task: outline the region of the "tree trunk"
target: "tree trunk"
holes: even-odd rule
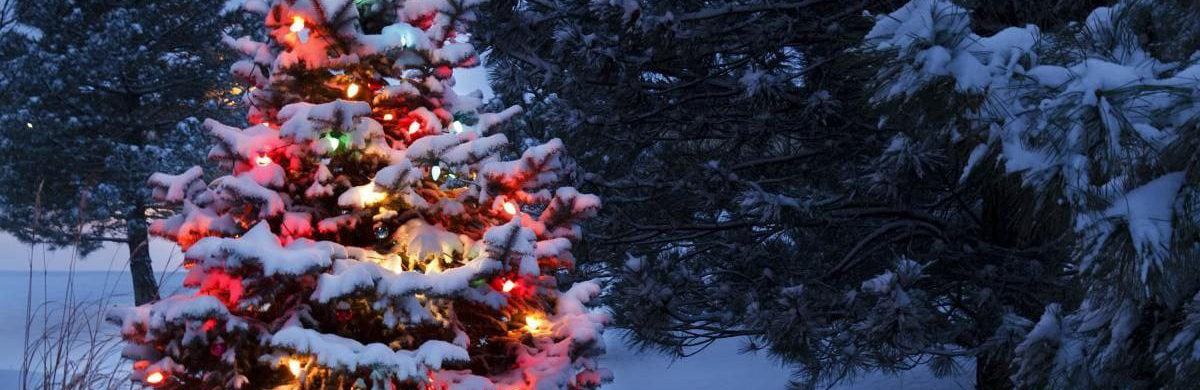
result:
[[[1010,390],[1014,388],[1010,378],[1008,354],[995,354],[985,353],[976,357],[976,365],[975,369],[976,383],[975,390]]]
[[[158,288],[154,275],[148,246],[149,242],[148,225],[144,216],[144,210],[139,207],[134,216],[126,221],[126,230],[128,239],[127,243],[130,255],[130,269],[135,299],[135,304],[140,305],[159,299]]]

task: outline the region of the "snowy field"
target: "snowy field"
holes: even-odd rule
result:
[[[677,361],[652,352],[639,353],[626,347],[617,332],[611,330],[607,336],[609,351],[603,360],[616,376],[615,382],[604,387],[605,390],[703,390],[784,389],[789,378],[789,371],[762,355],[738,355],[739,341],[731,340],[716,344],[698,355]],[[16,388],[23,347],[26,303],[29,276],[27,272],[5,271],[0,273],[0,320],[0,367],[0,389]],[[899,377],[875,375],[862,378],[852,385],[838,386],[834,390],[871,390],[875,389],[916,390],[960,390],[973,388],[972,382],[966,377],[956,380],[935,380],[925,370],[915,370]],[[75,297],[80,300],[99,299],[107,293],[119,304],[131,301],[128,274],[92,271],[76,273],[74,279]],[[34,305],[44,301],[43,285],[49,285],[48,295],[56,301],[64,298],[64,288],[68,283],[69,273],[58,271],[43,275],[40,271],[34,275]],[[180,276],[174,275],[165,278],[164,295],[179,289]]]

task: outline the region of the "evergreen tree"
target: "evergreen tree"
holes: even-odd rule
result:
[[[749,338],[748,349],[764,349],[797,368],[797,389],[836,382],[870,370],[896,371],[925,363],[938,374],[951,374],[973,359],[980,389],[1006,388],[1011,354],[1024,328],[1049,302],[1062,301],[1074,291],[1061,276],[1068,250],[1054,244],[1070,217],[1022,206],[1018,180],[985,183],[959,181],[961,153],[946,140],[921,134],[905,120],[907,112],[871,104],[876,92],[869,83],[884,60],[863,50],[864,38],[877,20],[862,11],[892,11],[895,5],[884,2],[737,1],[719,2],[551,0],[489,3],[475,36],[486,42],[499,96],[527,102],[530,137],[555,136],[594,147],[577,158],[588,187],[605,198],[608,212],[589,226],[596,238],[579,255],[587,270],[617,278],[608,300],[619,325],[631,329],[635,342],[685,356],[721,338]],[[945,114],[955,107],[939,102],[923,115]]]
[[[221,86],[222,57],[205,42],[231,23],[209,4],[188,0],[146,2],[116,0],[92,1],[57,0],[21,3],[21,25],[8,30],[3,40],[5,109],[0,126],[0,211],[0,227],[23,241],[75,247],[85,254],[108,242],[124,244],[128,248],[136,302],[143,303],[158,297],[148,249],[147,219],[164,211],[151,201],[143,181],[153,170],[186,167],[203,160],[196,142],[202,138],[195,115],[221,115],[225,87]]]
[[[1012,385],[1022,389],[1194,389],[1198,374],[1195,347],[1200,279],[1193,266],[1198,246],[1197,183],[1197,143],[1200,31],[1194,22],[1200,10],[1193,2],[1129,0],[1091,10],[1081,21],[1043,29],[1033,25],[1000,29],[988,37],[975,34],[971,12],[945,0],[915,0],[879,19],[867,38],[868,49],[884,56],[874,83],[878,88],[874,101],[915,129],[912,136],[952,144],[963,156],[953,166],[963,182],[987,183],[1018,179],[1020,206],[1043,216],[1066,216],[1053,243],[1069,250],[1062,270],[1080,292],[1048,304],[1042,314],[1015,319],[1013,331],[1023,339],[1014,348]]]
[[[18,21],[25,8],[20,6],[16,0],[0,0],[0,102],[4,102],[0,107],[7,109],[9,104],[15,99],[11,94],[13,90],[12,81],[17,73],[17,68],[14,63],[19,54],[24,52],[31,36],[36,36],[37,32],[30,29]]]
[[[155,199],[183,208],[181,213],[152,223],[150,232],[172,239],[185,249],[186,285],[197,290],[142,306],[112,310],[111,319],[121,325],[136,384],[152,388],[313,389],[591,389],[610,377],[594,360],[603,351],[602,328],[608,317],[584,307],[601,289],[595,282],[581,281],[560,292],[572,263],[571,244],[580,234],[577,222],[597,212],[599,199],[565,186],[564,145],[557,139],[515,150],[497,126],[522,111],[517,105],[495,113],[481,112],[480,94],[459,95],[452,89],[454,69],[479,65],[478,56],[463,31],[475,18],[476,1],[440,0],[371,1],[247,0],[240,7],[265,19],[266,40],[226,37],[225,42],[245,56],[230,69],[246,90],[249,127],[239,128],[209,119],[203,125],[215,142],[209,154],[227,174],[208,181],[199,165],[175,175],[156,173],[149,180]]]

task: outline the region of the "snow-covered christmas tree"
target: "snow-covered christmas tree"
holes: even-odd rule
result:
[[[109,319],[120,323],[136,386],[171,389],[594,389],[610,376],[594,359],[603,351],[602,330],[608,316],[584,307],[601,289],[593,282],[575,283],[562,293],[557,279],[572,267],[571,243],[581,235],[577,222],[597,212],[599,199],[564,186],[563,145],[556,139],[509,156],[508,139],[493,129],[522,110],[515,106],[496,113],[480,113],[481,96],[454,93],[454,68],[477,66],[480,60],[463,32],[479,0],[250,0],[230,5],[265,17],[266,42],[227,36],[224,41],[246,57],[231,68],[236,79],[243,83],[250,127],[240,128],[209,120],[204,125],[216,143],[208,155],[229,173],[208,181],[200,166],[176,175],[157,173],[149,179],[157,200],[179,206],[181,213],[152,223],[152,233],[176,241],[185,251],[186,285],[195,291],[134,308],[114,308]]]

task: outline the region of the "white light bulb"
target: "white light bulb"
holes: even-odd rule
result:
[[[460,121],[456,121],[452,122],[451,127],[452,131],[456,134],[458,134],[463,132],[463,126]]]
[[[431,175],[433,179],[434,180],[438,180],[441,174],[441,167],[439,166],[433,166],[431,169]]]
[[[544,323],[544,321],[536,316],[532,315],[528,315],[526,318],[526,327],[530,333],[537,333],[541,330],[539,329]]]
[[[151,373],[146,377],[145,382],[154,385],[160,384],[165,378],[164,373],[157,371]]]
[[[295,376],[299,376],[301,372],[302,368],[300,360],[295,359],[288,359],[287,364],[290,372]]]
[[[386,198],[387,194],[388,193],[376,191],[375,183],[372,181],[365,186],[361,203],[364,207],[371,206],[380,202]]]
[[[293,22],[289,29],[292,32],[297,33],[301,31],[305,28],[305,22],[303,18],[299,16],[293,16]]]

